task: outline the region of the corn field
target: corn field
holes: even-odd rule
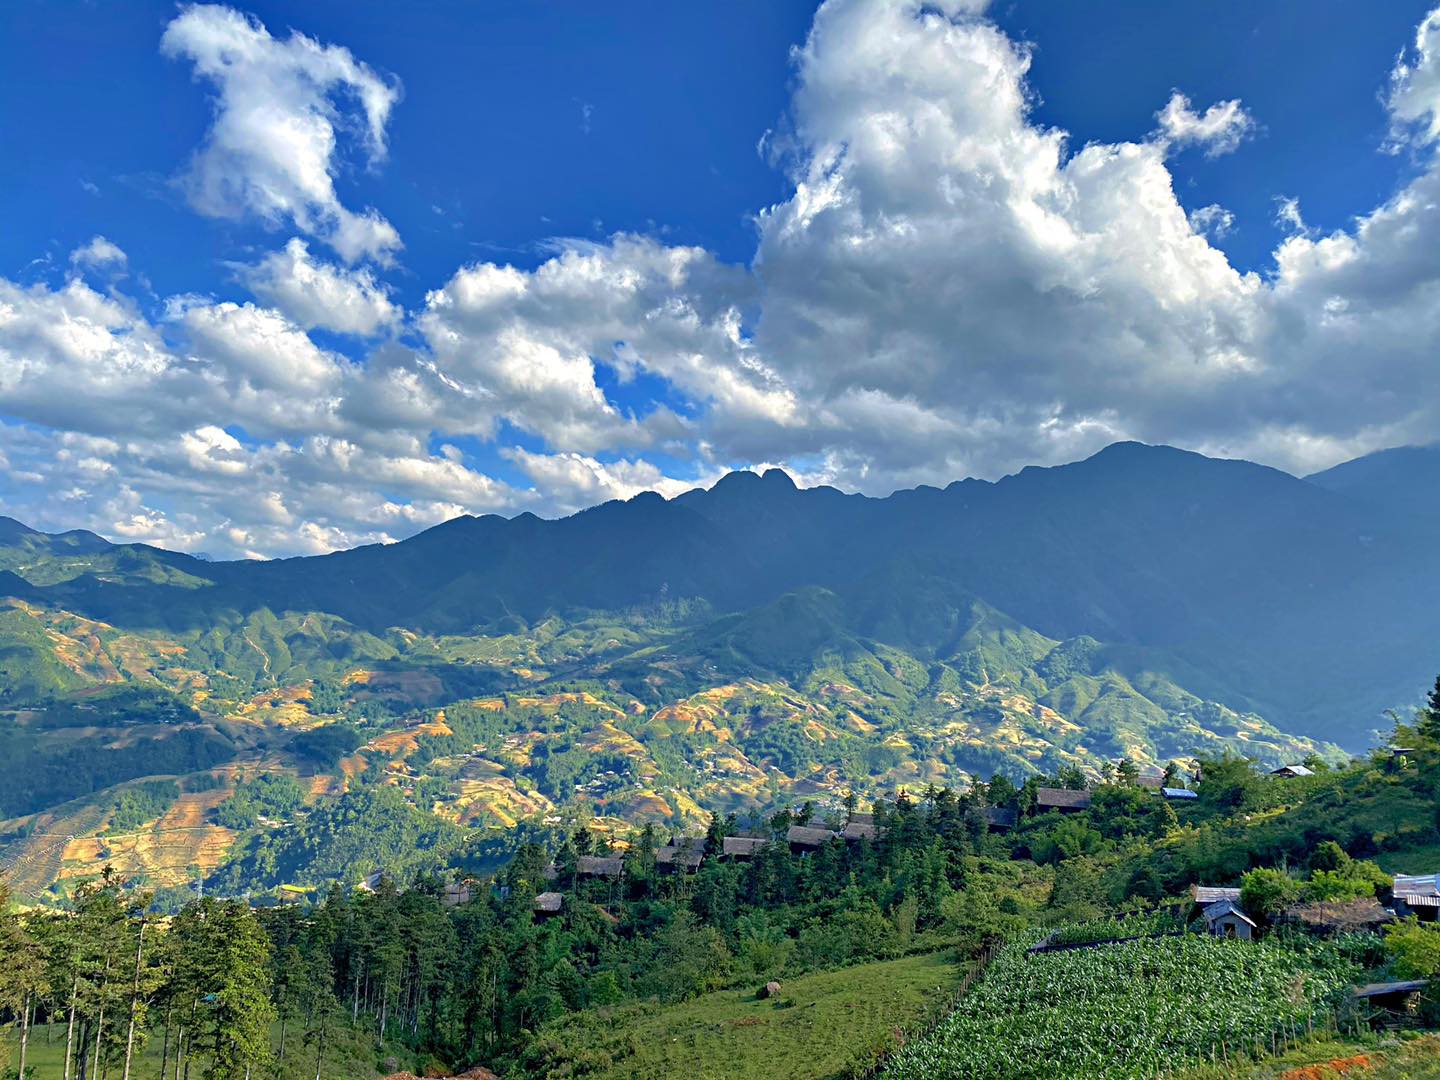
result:
[[[984,976],[931,1035],[898,1051],[883,1075],[886,1080],[1058,1080],[1149,1080],[1188,1065],[1264,1050],[1328,1023],[1335,1005],[1362,971],[1329,944],[1317,942],[1246,942],[1191,935],[1179,937],[1155,937],[1062,952],[1026,954],[1033,936],[1004,948]]]

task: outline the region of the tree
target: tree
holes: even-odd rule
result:
[[[0,1005],[14,1012],[18,1017],[20,1032],[18,1051],[18,1078],[24,1080],[27,1063],[31,1017],[39,1000],[49,989],[45,962],[39,943],[20,919],[8,911],[9,899],[4,883],[0,881],[0,959]],[[6,1064],[5,1050],[0,1048],[0,1065]]]
[[[1295,902],[1301,893],[1299,884],[1279,870],[1261,867],[1250,871],[1241,878],[1241,905],[1252,917],[1269,919]]]
[[[188,907],[177,919],[171,931],[178,936],[185,961],[183,976],[190,988],[198,1015],[195,1031],[199,1037],[198,1045],[209,1055],[206,1080],[241,1080],[251,1068],[262,1064],[269,1058],[269,1027],[276,1015],[269,999],[271,942],[254,916],[242,902],[206,899]]]

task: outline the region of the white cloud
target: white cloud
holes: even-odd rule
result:
[[[69,261],[72,266],[79,268],[100,268],[108,266],[124,266],[127,261],[127,254],[115,244],[103,236],[97,235],[88,242],[70,253]]]
[[[1193,111],[1189,98],[1175,90],[1164,108],[1156,114],[1161,137],[1167,143],[1178,145],[1197,145],[1203,147],[1206,157],[1215,157],[1234,151],[1255,128],[1254,121],[1237,98],[1211,105],[1203,114]]]
[[[401,93],[397,82],[383,78],[341,46],[323,45],[295,31],[284,41],[274,38],[262,24],[225,6],[199,5],[186,8],[167,26],[160,46],[166,56],[191,60],[196,77],[212,83],[216,91],[214,121],[184,180],[192,207],[209,216],[235,218],[252,215],[274,227],[288,224],[331,245],[349,263],[367,257],[386,262],[401,245],[398,233],[376,210],[353,211],[342,205],[335,188],[341,137],[357,132],[359,145],[372,165],[385,158],[385,124]]]
[[[372,336],[382,329],[396,324],[401,312],[368,270],[347,270],[312,259],[305,241],[293,237],[281,251],[273,252],[255,264],[239,267],[239,278],[255,295],[273,305],[304,329],[322,328],[359,336]]]
[[[1440,8],[1429,14],[1417,28],[1412,52],[1402,53],[1392,73],[1389,107],[1398,137],[1410,133],[1420,144],[1440,141]]]
[[[1161,112],[1161,128],[1126,141],[1078,146],[1031,115],[1030,52],[969,6],[907,0],[828,0],[797,54],[792,109],[777,147],[791,180],[790,196],[757,215],[758,247],[747,267],[727,265],[705,250],[622,233],[601,244],[564,240],[532,270],[483,262],[458,268],[407,319],[372,273],[329,266],[298,239],[239,272],[260,302],[177,296],[159,322],[119,294],[101,295],[78,278],[56,288],[0,283],[0,401],[0,450],[9,462],[0,507],[44,525],[136,530],[228,554],[302,552],[399,536],[463,511],[563,511],[648,488],[675,493],[738,463],[774,461],[810,479],[873,492],[1072,459],[1121,437],[1172,443],[1307,470],[1386,445],[1440,437],[1433,355],[1440,333],[1440,162],[1431,156],[1413,181],[1330,235],[1307,228],[1293,199],[1277,209],[1287,231],[1266,274],[1238,272],[1212,242],[1234,224],[1222,206],[1183,206],[1165,159],[1181,141],[1218,152],[1252,128],[1236,101],[1197,112],[1181,97]],[[1396,68],[1389,103],[1397,131],[1431,130],[1435,16]],[[253,23],[210,13],[312,94],[298,110],[332,108],[330,97],[270,55],[328,51],[300,37],[277,43]],[[312,327],[379,338],[352,361],[315,344]],[[490,475],[459,447],[490,439],[515,485]],[[606,391],[618,381],[655,399]]]

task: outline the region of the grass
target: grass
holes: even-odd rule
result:
[[[951,953],[938,953],[858,966],[785,981],[777,1000],[758,1000],[753,989],[718,991],[681,1004],[622,1006],[568,1018],[542,1030],[526,1059],[531,1075],[587,1077],[591,1080],[665,1080],[672,1077],[687,1080],[831,1080],[861,1073],[947,1005],[966,969]]]
[[[321,1080],[372,1080],[382,1074],[385,1057],[393,1055],[401,1068],[413,1068],[411,1057],[405,1050],[377,1050],[373,1033],[358,1031],[343,1024],[326,1048]],[[30,1032],[26,1072],[34,1080],[58,1080],[62,1076],[65,1045],[65,1024],[36,1025]],[[293,1026],[287,1036],[286,1059],[278,1073],[273,1065],[261,1072],[268,1080],[315,1080],[315,1049],[303,1046]],[[132,1080],[158,1080],[161,1061],[161,1029],[157,1028],[132,1062]],[[18,1064],[18,1033],[11,1028],[0,1039],[0,1076],[13,1077]],[[205,1061],[197,1055],[190,1066],[191,1080],[204,1075]],[[121,1059],[111,1062],[107,1075],[117,1080],[121,1073]],[[279,1027],[274,1025],[271,1032],[272,1051],[278,1044]],[[167,1072],[173,1070],[173,1047]]]
[[[1403,1041],[1390,1037],[1367,1037],[1360,1039],[1328,1039],[1296,1047],[1285,1053],[1248,1066],[1228,1065],[1197,1069],[1177,1074],[1175,1080],[1335,1080],[1342,1076],[1366,1080],[1440,1080],[1440,1036],[1429,1034]]]

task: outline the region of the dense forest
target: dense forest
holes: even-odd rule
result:
[[[609,837],[588,830],[519,839],[509,863],[491,877],[467,876],[439,836],[414,849],[431,853],[404,884],[384,876],[362,892],[331,885],[309,904],[263,907],[207,896],[160,915],[151,896],[108,874],[78,890],[69,909],[7,914],[0,994],[23,1056],[31,1027],[61,1030],[69,1050],[64,1075],[81,1080],[128,1073],[126,1061],[146,1039],[161,1043],[162,1072],[199,1063],[207,1077],[243,1077],[262,1067],[283,1075],[322,1075],[327,1046],[367,1030],[381,1049],[437,1074],[477,1062],[520,1075],[565,1075],[577,1065],[557,1023],[634,1000],[681,1001],[709,991],[949,947],[971,957],[1039,927],[1062,927],[1150,912],[1165,920],[1191,884],[1239,885],[1244,907],[1262,927],[1296,902],[1387,898],[1392,880],[1374,860],[1436,851],[1440,776],[1440,691],[1426,709],[1394,732],[1403,756],[1382,750],[1338,769],[1316,759],[1312,776],[1270,778],[1232,754],[1199,761],[1195,799],[1176,805],[1140,783],[1134,766],[1124,760],[1097,777],[1066,769],[1044,783],[1090,794],[1089,808],[1066,814],[1037,805],[1038,779],[1018,786],[1001,775],[961,793],[937,788],[874,803],[874,838],[825,838],[801,852],[785,841],[793,825],[838,828],[857,808],[804,805],[768,817],[749,861],[722,859],[724,838],[740,831],[734,819],[717,816],[695,845],[704,854],[695,873],[676,872],[656,856],[670,838],[647,826],[611,853]],[[392,788],[374,784],[335,804],[341,819],[316,826],[337,843],[321,864],[337,879],[358,854],[345,844],[416,845]],[[1440,930],[1410,920],[1357,942],[1344,961],[1425,980],[1440,972]],[[282,816],[296,801],[292,785],[278,779],[244,786],[233,814]],[[623,859],[623,875],[586,876],[581,863],[597,853]],[[261,846],[251,857],[270,860],[319,833]],[[347,812],[395,819],[389,828],[346,828]],[[1014,829],[993,829],[995,808],[1016,812]],[[564,897],[556,913],[536,912],[542,892]]]

